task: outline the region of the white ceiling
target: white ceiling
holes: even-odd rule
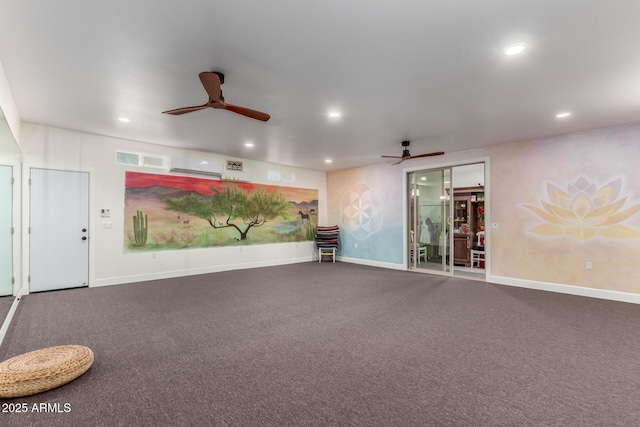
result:
[[[414,0],[234,1],[114,0],[103,2],[80,0],[3,0],[0,16],[0,56],[22,121],[130,139],[320,170],[331,170],[382,162],[380,154],[400,155],[402,139],[411,139],[411,154],[441,150],[445,152],[631,122],[640,121],[640,58],[638,54],[640,1],[554,0]],[[164,110],[205,103],[208,99],[198,79],[198,72],[217,70],[227,75],[223,90],[227,102],[267,112],[273,117],[266,124],[225,111],[208,109],[181,116],[163,115]],[[529,46],[520,56],[506,57],[503,48],[519,41]],[[335,108],[343,113],[341,120],[330,120],[325,114]],[[574,115],[564,120],[555,119],[555,113],[569,109]],[[249,139],[256,145],[251,150],[243,146]],[[126,124],[116,120],[123,115],[132,121]]]

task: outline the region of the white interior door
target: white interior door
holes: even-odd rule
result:
[[[89,173],[64,171],[31,168],[30,211],[30,292],[34,292],[88,286],[89,246]]]
[[[12,166],[0,166],[0,296],[12,295],[13,262],[12,253],[12,240],[13,236],[12,229]]]

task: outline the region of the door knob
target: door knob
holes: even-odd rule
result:
[[[82,232],[87,232],[87,230],[88,229],[84,228],[83,227]]]
[[[87,238],[88,237],[84,236],[82,238],[83,241],[87,240]]]

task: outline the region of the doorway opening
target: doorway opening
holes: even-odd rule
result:
[[[408,224],[408,270],[456,276],[486,281],[485,222],[485,162],[478,163],[409,172],[407,176]]]

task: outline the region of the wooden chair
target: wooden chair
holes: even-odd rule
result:
[[[320,247],[319,249],[318,247],[318,262],[322,262],[323,256],[326,257],[331,257],[331,258],[334,264],[335,263],[336,257],[336,249],[335,247],[327,248],[329,247],[325,248]]]

